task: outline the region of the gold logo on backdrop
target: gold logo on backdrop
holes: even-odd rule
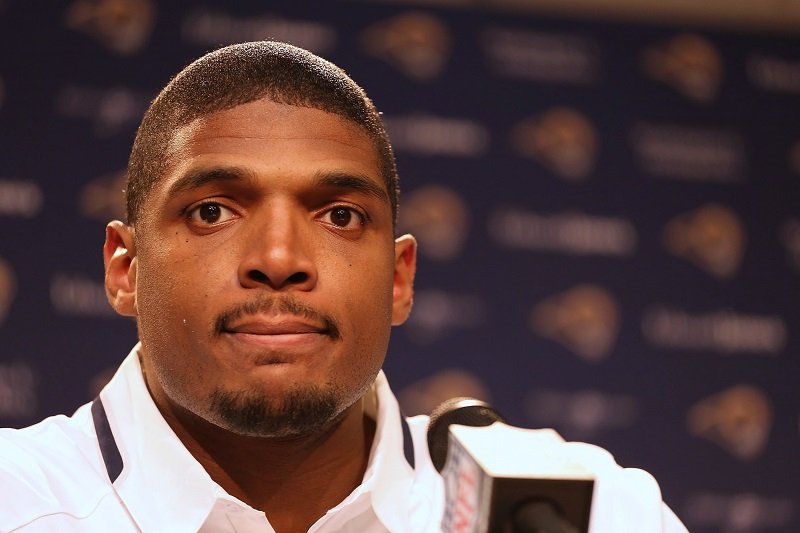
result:
[[[65,22],[67,27],[91,36],[116,53],[127,55],[135,53],[142,49],[147,42],[154,25],[155,13],[155,7],[152,0],[76,0],[67,9]]]
[[[0,257],[0,325],[3,323],[8,314],[12,302],[15,296],[17,286],[14,274],[9,264]]]
[[[449,57],[450,51],[450,32],[439,19],[421,12],[409,12],[375,24],[368,28],[362,33],[361,42],[366,52],[385,61],[409,76],[421,80],[429,80],[438,76],[442,71]]]
[[[692,434],[714,441],[735,456],[743,460],[754,459],[763,451],[767,443],[772,421],[772,409],[767,398],[760,390],[748,385],[738,385],[700,401],[689,410],[687,417],[688,428]]]
[[[719,53],[710,41],[700,36],[691,34],[682,34],[659,46],[654,46],[645,50],[642,57],[643,68],[647,75],[656,80],[666,83],[688,98],[703,103],[713,101],[719,92],[723,71],[722,63]]]
[[[739,267],[744,253],[746,237],[743,226],[738,216],[731,209],[715,204],[708,204],[695,210],[678,216],[667,223],[663,235],[663,241],[666,248],[670,253],[688,260],[717,278],[728,279],[734,276]]]
[[[469,216],[467,207],[462,199],[450,189],[434,185],[430,185],[415,190],[407,195],[403,203],[403,209],[399,224],[403,232],[412,232],[420,240],[420,253],[435,260],[451,260],[461,251],[467,235]]]
[[[126,185],[126,173],[122,171],[100,177],[86,184],[81,191],[79,208],[82,215],[86,217],[106,222],[113,219],[125,220],[126,210],[124,194],[124,189]]]
[[[556,107],[538,116],[524,120],[517,124],[511,133],[511,143],[518,152],[539,162],[549,169],[565,179],[573,181],[585,180],[593,170],[598,150],[598,136],[592,123],[582,114],[568,107]]]
[[[408,386],[398,394],[399,402],[405,414],[409,415],[422,414],[428,414],[446,400],[456,397],[470,397],[486,401],[490,400],[488,388],[473,374],[463,369],[444,369],[433,375],[418,381]]]
[[[530,324],[534,332],[543,337],[551,339],[563,345],[587,361],[599,361],[606,358],[613,348],[620,326],[620,314],[618,305],[610,292],[598,286],[583,284],[551,297],[536,305],[530,316]]]

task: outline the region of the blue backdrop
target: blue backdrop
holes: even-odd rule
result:
[[[346,68],[384,112],[401,171],[401,230],[413,232],[422,243],[415,306],[409,323],[395,331],[385,369],[408,413],[426,412],[448,396],[471,395],[489,400],[517,426],[557,428],[565,437],[608,447],[622,465],[646,468],[660,480],[665,498],[694,532],[787,532],[800,530],[798,369],[800,302],[800,38],[789,36],[636,25],[463,9],[451,10],[373,2],[331,1],[313,6],[290,1],[224,3],[220,1],[80,0],[40,3],[0,0],[0,425],[20,427],[54,413],[69,412],[92,397],[135,342],[134,323],[115,316],[104,299],[101,252],[105,221],[122,216],[122,178],[135,129],[150,99],[178,69],[208,50],[236,41],[276,37],[310,49]]]

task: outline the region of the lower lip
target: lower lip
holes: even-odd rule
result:
[[[327,337],[323,334],[314,332],[304,333],[270,334],[255,334],[235,332],[231,332],[226,334],[239,342],[266,348],[283,349],[307,346],[318,342]]]

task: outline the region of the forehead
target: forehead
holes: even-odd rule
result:
[[[277,103],[265,98],[199,117],[176,130],[168,146],[166,155],[168,163],[162,187],[189,165],[218,164],[254,165],[256,171],[283,172],[288,176],[318,170],[325,167],[341,167],[336,170],[355,172],[371,178],[388,194],[380,169],[380,158],[373,139],[364,128],[344,117],[318,109]]]

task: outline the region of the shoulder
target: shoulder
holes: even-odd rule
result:
[[[0,471],[4,476],[12,475],[32,480],[58,479],[58,473],[91,463],[96,454],[97,445],[91,415],[87,405],[82,407],[71,417],[60,415],[50,417],[34,425],[20,429],[0,429]]]
[[[84,514],[100,500],[111,491],[110,483],[102,478],[99,449],[97,445],[88,405],[81,408],[71,418],[61,415],[48,418],[37,424],[23,429],[0,429],[0,499],[3,503],[4,511],[0,517],[0,530],[7,531],[34,521],[39,517],[58,514],[75,515]]]

